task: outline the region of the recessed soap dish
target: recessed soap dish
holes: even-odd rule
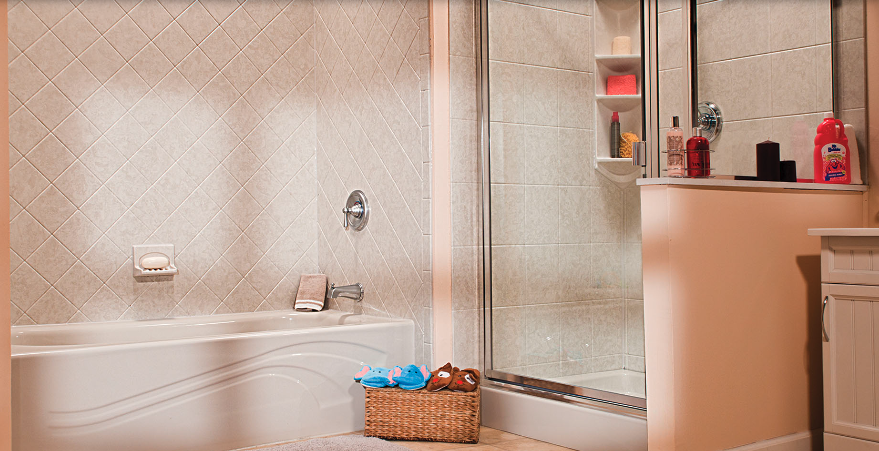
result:
[[[174,244],[164,244],[160,245],[133,245],[133,255],[134,277],[145,277],[172,276],[178,274],[178,270],[174,264]]]

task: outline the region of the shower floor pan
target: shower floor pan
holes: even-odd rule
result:
[[[637,397],[645,397],[646,391],[645,387],[646,383],[645,373],[627,370],[614,370],[551,378],[549,380],[560,383]]]

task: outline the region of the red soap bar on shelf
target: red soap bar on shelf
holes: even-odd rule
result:
[[[608,76],[607,83],[607,95],[637,95],[637,83],[635,75],[622,75],[620,76]]]

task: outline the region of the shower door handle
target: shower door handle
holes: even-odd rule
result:
[[[822,305],[821,322],[822,334],[824,342],[830,342],[829,337],[826,331],[825,322],[825,313],[829,298],[829,295],[824,297]]]

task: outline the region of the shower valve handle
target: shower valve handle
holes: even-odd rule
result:
[[[350,215],[358,219],[363,215],[364,209],[362,203],[358,201],[354,203],[353,207],[343,207],[342,211],[344,218],[344,228],[348,230],[349,224],[348,217]]]

